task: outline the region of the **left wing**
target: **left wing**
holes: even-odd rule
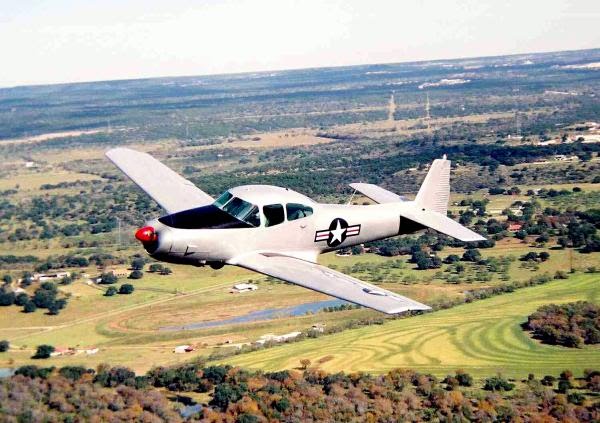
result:
[[[370,308],[389,314],[394,314],[412,310],[429,310],[430,307],[405,297],[367,283],[320,265],[295,258],[287,256],[252,253],[230,261],[229,264],[236,265],[286,281],[335,297]]]
[[[127,148],[120,147],[109,150],[105,154],[117,167],[170,214],[210,204],[214,201],[212,197],[198,188],[191,182],[148,154]]]

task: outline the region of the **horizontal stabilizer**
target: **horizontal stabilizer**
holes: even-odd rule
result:
[[[350,186],[361,193],[365,196],[379,204],[406,201],[405,198],[376,185],[372,184],[360,183],[351,183]]]
[[[210,204],[215,201],[212,197],[198,188],[192,183],[148,154],[127,148],[115,148],[106,152],[106,156],[126,175],[170,214]]]
[[[302,286],[309,289],[316,291],[389,314],[394,314],[412,310],[429,310],[430,307],[406,297],[397,294],[320,265],[288,256],[251,253],[232,260],[228,264],[240,266],[270,276]]]
[[[430,210],[424,210],[418,205],[412,202],[406,203],[407,207],[401,209],[400,215],[403,217],[447,235],[465,242],[485,241],[487,239],[450,218],[440,213]]]

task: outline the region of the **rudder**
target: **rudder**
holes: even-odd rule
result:
[[[441,213],[446,216],[450,193],[450,169],[451,161],[446,159],[446,155],[441,159],[434,160],[423,182],[415,199],[415,203],[423,208]]]

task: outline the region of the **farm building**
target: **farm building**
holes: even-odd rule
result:
[[[256,342],[258,344],[262,345],[269,341],[276,342],[283,342],[297,337],[302,333],[298,331],[296,331],[281,335],[267,334],[261,336]]]
[[[254,291],[258,289],[258,286],[254,284],[248,283],[242,283],[234,285],[230,291],[232,293],[240,293],[245,292]]]
[[[57,272],[55,273],[46,273],[48,274],[37,273],[33,275],[33,279],[40,282],[50,281],[54,280],[61,279],[64,277],[69,276],[69,272]]]

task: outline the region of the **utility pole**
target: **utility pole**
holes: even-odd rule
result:
[[[426,96],[425,115],[425,119],[427,126],[427,131],[430,132],[430,118],[431,120],[430,111],[430,101],[428,92],[426,92]]]
[[[122,246],[121,245],[121,221],[119,217],[117,217],[118,227],[118,239],[117,244],[118,242],[118,247]]]
[[[388,121],[392,122],[395,120],[394,115],[396,110],[396,106],[394,94],[393,90],[390,96],[388,111]]]

